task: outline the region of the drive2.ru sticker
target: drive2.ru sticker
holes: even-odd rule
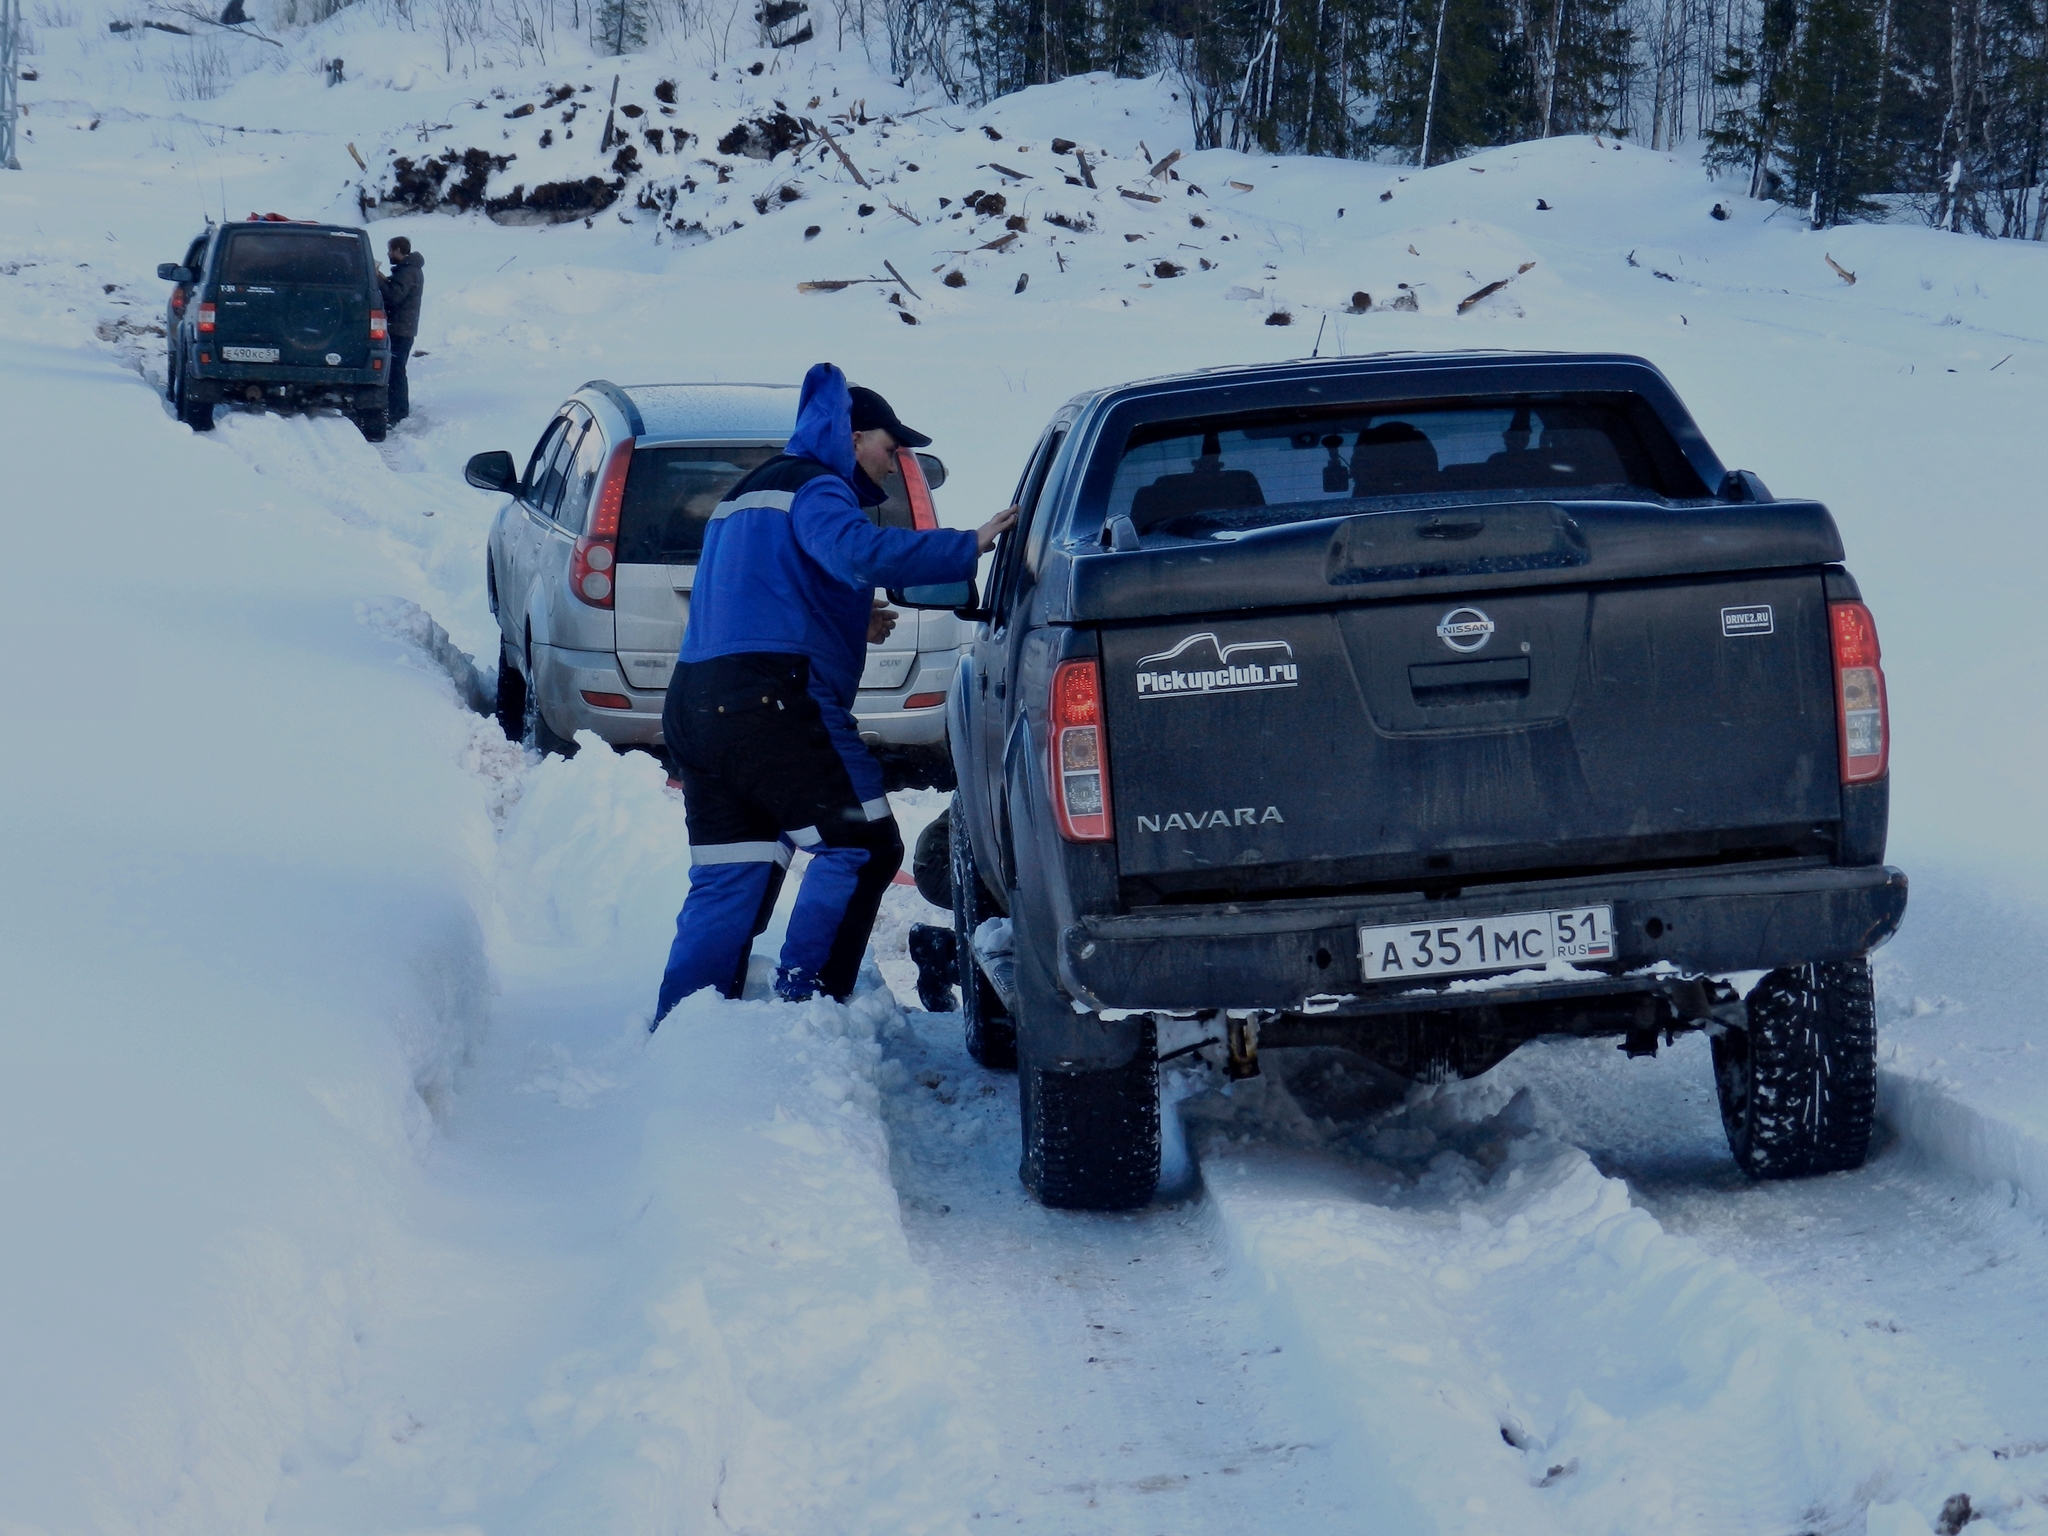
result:
[[[1744,607],[1730,607],[1721,609],[1721,626],[1724,637],[1767,635],[1774,632],[1774,614],[1771,605],[1755,605]]]

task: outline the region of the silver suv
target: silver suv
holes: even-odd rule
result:
[[[577,389],[547,423],[522,475],[508,452],[478,453],[466,466],[469,484],[504,495],[486,546],[489,602],[501,628],[497,712],[507,735],[548,751],[566,751],[575,732],[588,729],[616,746],[661,745],[664,693],[682,640],[705,529],[714,506],[741,476],[779,452],[794,427],[799,391],[795,386],[732,384],[615,385],[600,379]],[[878,748],[905,748],[943,763],[946,693],[970,629],[950,613],[909,611],[888,640],[871,645],[854,710],[864,740]],[[899,475],[877,518],[907,528],[918,521]],[[945,468],[936,457],[916,455],[927,488],[944,484]]]

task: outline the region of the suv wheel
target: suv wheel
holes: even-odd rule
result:
[[[522,738],[525,743],[545,755],[574,756],[576,749],[574,742],[560,736],[547,722],[541,708],[538,687],[529,685],[524,690],[522,722]]]
[[[376,406],[359,410],[354,413],[354,419],[366,441],[376,443],[384,441],[388,431],[388,407],[381,404]]]
[[[1874,993],[1867,959],[1772,970],[1748,997],[1748,1029],[1719,1032],[1711,1046],[1726,1136],[1739,1166],[1754,1179],[1792,1178],[1859,1168],[1866,1160],[1875,1111],[1875,1048]]]
[[[509,650],[501,640],[501,653],[498,667],[495,716],[508,742],[523,741],[526,726],[527,684],[510,655]]]
[[[966,1048],[976,1062],[992,1070],[1011,1070],[1017,1067],[1016,1030],[999,996],[974,957],[972,939],[978,924],[998,911],[980,879],[958,794],[954,795],[949,812],[949,834],[956,961]]]
[[[1074,1018],[1071,1003],[1057,992],[1042,947],[1021,931],[1017,936],[1017,995],[1023,1016],[1019,1061],[1022,1154],[1019,1176],[1032,1197],[1047,1207],[1089,1210],[1125,1210],[1147,1205],[1155,1193],[1160,1173],[1160,1116],[1155,1025],[1149,1017],[1143,1021],[1137,1047],[1129,1061],[1117,1067],[1078,1070],[1036,1065],[1031,1059],[1031,1022],[1039,1017],[1056,1026]]]
[[[177,370],[171,381],[172,402],[175,413],[179,420],[196,432],[207,432],[214,429],[213,403],[195,401],[191,398],[182,370]]]

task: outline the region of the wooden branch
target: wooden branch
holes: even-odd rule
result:
[[[835,280],[820,280],[801,282],[796,286],[799,293],[822,292],[838,292],[852,286],[863,284],[885,284],[889,279],[871,277],[857,279]]]
[[[916,226],[921,226],[921,221],[906,209],[885,198],[885,203],[892,211],[901,216]]]
[[[1019,238],[1018,233],[1013,231],[983,244],[977,249],[984,250],[1004,251]]]
[[[1824,259],[1829,267],[1848,285],[1853,285],[1857,282],[1856,274],[1843,268],[1840,264],[1836,263],[1831,256],[1824,253]]]
[[[1075,155],[1083,183],[1091,190],[1098,189],[1087,157],[1084,150],[1076,148]]]
[[[1464,314],[1486,298],[1503,289],[1517,277],[1525,273],[1536,265],[1533,260],[1523,264],[1509,277],[1489,283],[1460,301],[1456,307],[1456,313],[1460,315]]]
[[[921,298],[890,261],[885,260],[884,265],[899,284],[915,298]]]
[[[1014,170],[1000,164],[991,162],[986,164],[988,168],[1013,179],[1034,179],[1026,173]]]
[[[1182,151],[1175,149],[1150,167],[1147,174],[1149,179],[1157,179],[1166,173],[1182,156]]]
[[[1151,203],[1158,203],[1162,201],[1158,195],[1118,188],[1120,195],[1128,199],[1145,201]]]
[[[345,146],[358,165],[360,170],[367,172],[367,165],[354,143],[350,142]]]
[[[863,190],[873,190],[870,184],[826,127],[821,123],[815,125],[818,133]]]

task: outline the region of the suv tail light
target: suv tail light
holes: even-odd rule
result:
[[[912,515],[913,527],[919,530],[936,530],[939,526],[929,486],[916,455],[910,449],[898,448],[897,453],[898,468],[904,482],[904,494]]]
[[[197,329],[202,333],[213,333],[216,328],[216,306],[210,300],[199,304],[197,311]]]
[[[373,308],[369,313],[369,336],[373,340],[388,340],[388,328],[386,312]]]
[[[1887,697],[1874,618],[1862,602],[1830,603],[1830,629],[1836,680],[1842,783],[1856,783],[1881,778],[1888,768],[1889,731]]]
[[[1052,799],[1062,835],[1070,841],[1106,841],[1112,836],[1107,776],[1106,738],[1101,717],[1098,663],[1092,659],[1064,662],[1057,669],[1052,682],[1050,716]]]
[[[573,594],[589,606],[608,610],[614,607],[616,548],[620,512],[636,439],[629,437],[620,441],[613,449],[603,471],[590,518],[588,533],[576,539],[569,579]]]

